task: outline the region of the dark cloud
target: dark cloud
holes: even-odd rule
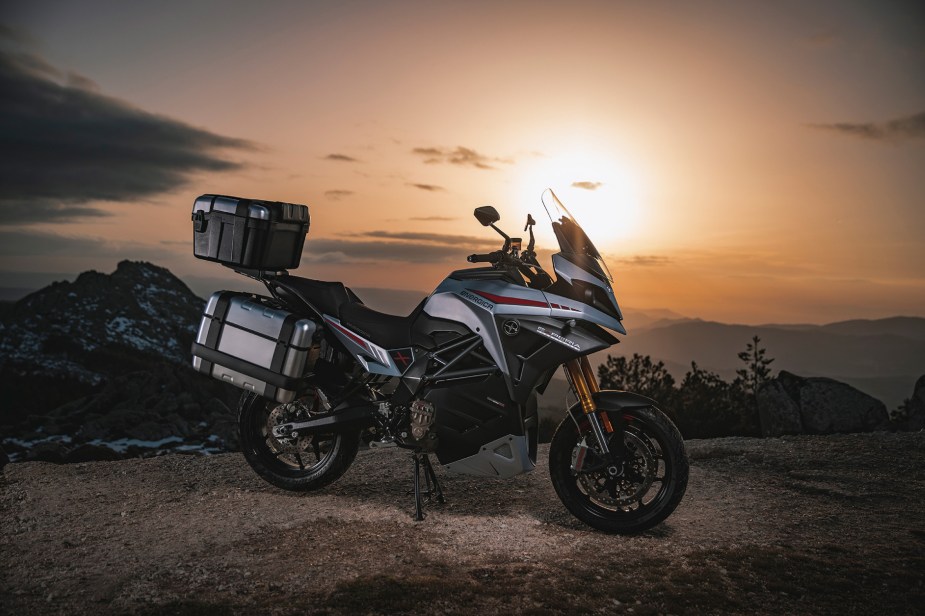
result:
[[[472,166],[481,169],[496,169],[491,163],[499,163],[512,164],[513,160],[485,156],[472,149],[461,146],[458,146],[454,149],[431,147],[419,147],[412,149],[412,153],[423,157],[425,163],[431,164],[440,163],[446,163],[464,166]]]
[[[879,123],[849,123],[813,124],[809,125],[814,128],[836,131],[846,135],[873,140],[888,141],[899,141],[909,139],[925,137],[925,111],[916,114]]]
[[[421,190],[432,192],[445,191],[443,187],[436,185],[416,183],[409,183],[408,186],[412,186]]]
[[[572,182],[571,186],[573,187],[591,191],[593,191],[597,189],[603,185],[601,182],[585,181]]]
[[[616,259],[615,262],[628,266],[643,267],[663,266],[671,263],[671,259],[662,256],[652,255],[636,255],[631,257]]]
[[[6,24],[0,23],[0,40],[5,39],[17,43],[25,45],[34,45],[35,41],[31,34],[27,31],[12,27]]]
[[[329,190],[324,193],[325,197],[331,200],[336,201],[350,196],[354,194],[354,191],[338,189],[333,190]]]
[[[342,154],[336,153],[331,153],[324,157],[323,156],[323,160],[326,160],[342,162],[360,162],[359,160],[350,156]]]
[[[56,222],[105,215],[104,211],[85,204],[95,201],[137,201],[181,186],[192,172],[232,170],[241,166],[216,154],[221,149],[248,150],[256,146],[244,140],[225,137],[138,109],[120,100],[99,94],[93,81],[79,74],[62,71],[33,55],[2,50],[0,54],[0,179],[0,225],[37,222]]]

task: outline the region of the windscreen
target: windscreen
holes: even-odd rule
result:
[[[595,275],[613,283],[613,279],[603,259],[587,235],[571,213],[564,206],[551,189],[546,189],[542,196],[542,202],[551,221],[554,232],[558,240],[561,254],[568,260]]]

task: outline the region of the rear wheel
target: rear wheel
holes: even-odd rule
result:
[[[288,404],[281,404],[250,393],[244,394],[239,405],[239,428],[241,445],[246,460],[257,474],[273,485],[286,490],[299,491],[316,490],[331,483],[344,474],[357,455],[359,443],[359,430],[341,430],[328,433],[303,436],[295,438],[276,438],[272,433],[273,427],[285,423],[305,420],[319,412],[320,403],[313,391],[309,394]]]
[[[591,432],[589,422],[579,411],[573,419],[567,416],[557,429],[550,446],[550,473],[553,486],[563,503],[573,515],[594,528],[607,532],[625,534],[637,533],[653,527],[669,516],[681,501],[687,486],[689,467],[682,437],[677,429],[664,413],[653,407],[621,410],[625,426],[624,440],[627,455],[620,465],[601,455],[601,450]],[[610,434],[610,449],[616,444]]]

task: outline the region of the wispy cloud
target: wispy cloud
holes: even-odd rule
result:
[[[442,186],[428,184],[416,183],[408,183],[408,186],[414,187],[426,191],[433,192],[446,191]]]
[[[818,31],[805,39],[805,42],[811,46],[818,47],[828,47],[839,41],[839,32],[834,28],[827,28]]]
[[[882,122],[852,123],[809,124],[814,128],[835,131],[847,135],[871,140],[886,141],[898,141],[925,137],[925,111],[916,114]]]
[[[356,162],[360,162],[359,159],[343,154],[337,153],[331,153],[324,157],[323,156],[323,160],[326,160],[342,162],[350,162],[352,163]]]
[[[355,194],[354,191],[349,190],[337,189],[325,191],[324,196],[330,200],[337,201]]]
[[[427,164],[445,163],[463,166],[470,166],[481,169],[495,169],[494,163],[512,164],[514,160],[483,155],[473,149],[461,146],[454,148],[424,147],[413,148],[412,153],[422,157]]]
[[[670,258],[656,255],[636,255],[629,257],[615,259],[615,262],[632,267],[652,267],[668,265],[673,261]]]
[[[592,191],[596,190],[603,185],[601,182],[587,181],[576,181],[571,184],[572,187],[587,190]]]
[[[89,78],[57,69],[37,55],[0,49],[0,180],[0,225],[42,222],[59,222],[106,215],[105,211],[86,204],[96,201],[135,202],[181,186],[194,172],[232,170],[242,166],[215,152],[222,149],[251,150],[257,146],[245,140],[222,136],[163,116],[155,115],[97,92],[97,87]]]
[[[303,253],[303,262],[320,263],[350,263],[392,261],[412,263],[436,263],[440,262],[464,264],[466,255],[484,248],[484,244],[463,244],[374,240],[314,239],[308,238]]]
[[[435,216],[428,216],[424,217],[412,217],[408,220],[421,221],[451,221],[458,220],[458,217]]]
[[[482,237],[422,232],[409,232],[401,231],[397,232],[381,230],[375,230],[350,235],[354,237],[363,237],[433,243],[444,245],[463,246],[475,248],[482,248],[490,246],[496,247],[501,243],[497,237]]]

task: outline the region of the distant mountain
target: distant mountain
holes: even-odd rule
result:
[[[648,309],[640,310],[629,307],[621,307],[624,317],[623,324],[629,333],[643,329],[648,329],[654,327],[658,327],[680,322],[695,320],[668,309]]]
[[[912,393],[915,380],[925,373],[925,317],[896,317],[879,320],[855,320],[822,325],[772,325],[750,326],[691,320],[662,324],[631,331],[617,347],[609,349],[610,354],[627,356],[637,353],[664,361],[677,378],[681,378],[694,360],[701,367],[730,379],[742,364],[737,355],[756,334],[770,357],[775,358],[774,370],[785,369],[803,376],[825,376],[848,383],[884,401],[892,409]],[[602,362],[607,353],[599,353],[595,359]]]

